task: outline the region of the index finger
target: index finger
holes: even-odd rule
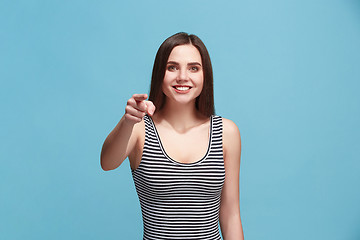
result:
[[[142,101],[147,99],[148,98],[147,94],[134,94],[133,97],[136,101]]]

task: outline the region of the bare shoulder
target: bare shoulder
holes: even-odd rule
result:
[[[135,124],[133,128],[132,136],[134,140],[134,146],[132,150],[129,155],[129,157],[130,165],[132,169],[136,169],[140,163],[142,154],[142,152],[145,140],[145,122],[143,118],[142,121],[138,123]]]
[[[136,134],[137,138],[138,137],[140,133],[141,136],[144,132],[145,128],[145,122],[143,117],[142,121],[139,122],[134,125],[133,129],[133,133]]]
[[[238,154],[241,150],[241,141],[240,132],[238,126],[231,120],[224,118],[222,118],[223,126],[223,144],[224,156],[225,158],[227,154],[232,153]]]
[[[132,134],[134,137],[136,142],[136,146],[134,150],[137,151],[140,146],[137,145],[141,144],[145,139],[145,121],[143,118],[142,121],[138,123],[135,124],[133,128],[133,132]]]
[[[231,139],[234,138],[240,138],[240,132],[238,127],[232,120],[224,118],[222,118],[223,124],[223,133],[224,137]]]

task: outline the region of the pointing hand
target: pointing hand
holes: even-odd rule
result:
[[[127,104],[125,108],[125,119],[130,123],[134,124],[140,122],[145,115],[145,114],[149,114],[151,117],[154,113],[156,108],[155,108],[154,104],[150,101],[146,100],[148,98],[147,94],[134,94],[127,102]]]

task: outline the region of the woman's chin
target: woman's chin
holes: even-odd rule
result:
[[[191,105],[191,104],[195,105],[195,99],[197,98],[192,98],[184,96],[176,96],[178,97],[174,97],[170,99],[167,100],[173,104],[184,105]]]

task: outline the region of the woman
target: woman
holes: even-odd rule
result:
[[[201,239],[205,240],[221,239],[218,226],[219,221],[224,240],[235,240],[244,239],[240,216],[239,197],[239,178],[241,143],[239,130],[233,121],[214,115],[213,80],[211,61],[205,46],[197,36],[184,33],[178,33],[165,40],[158,50],[154,63],[149,100],[146,94],[135,94],[128,100],[123,117],[105,140],[101,154],[101,165],[104,170],[116,169],[128,156],[141,206],[144,226],[144,239]]]

